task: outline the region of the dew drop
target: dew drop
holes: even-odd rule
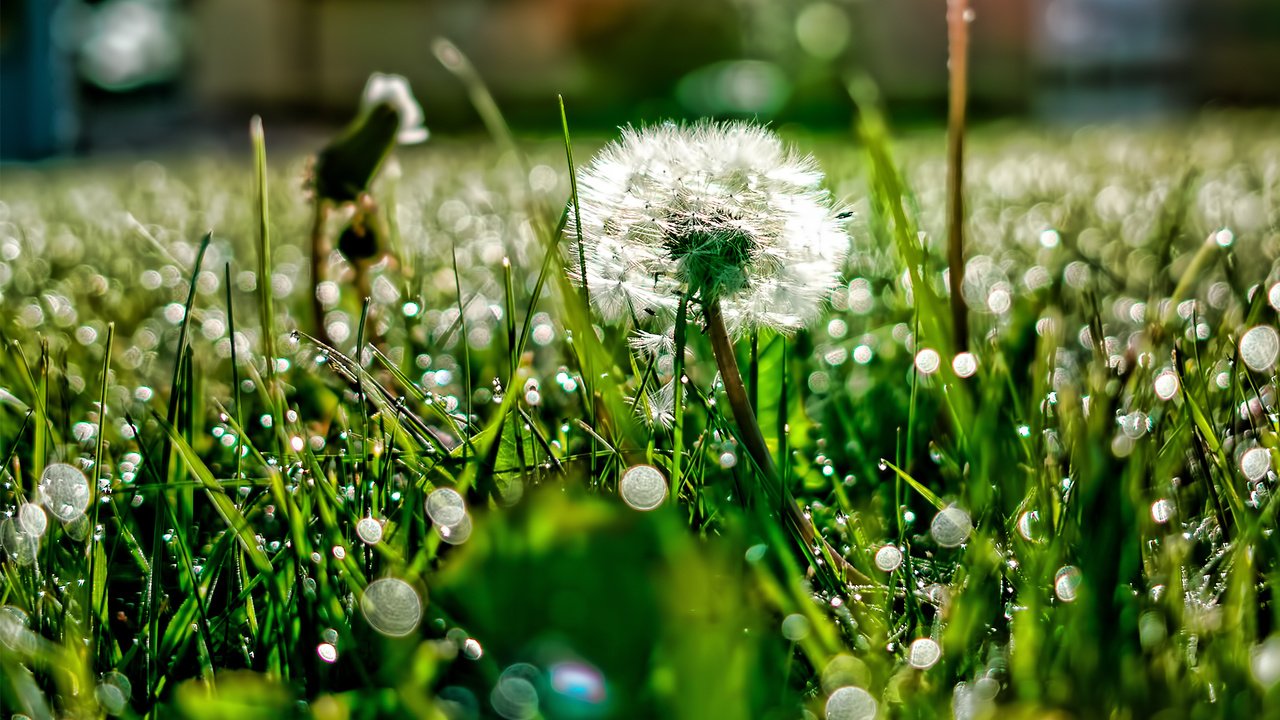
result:
[[[63,522],[70,522],[83,515],[89,503],[90,490],[88,481],[83,472],[75,466],[63,463],[58,463],[47,466],[42,474],[39,486],[41,501],[53,516]]]
[[[941,649],[937,642],[930,638],[917,638],[908,648],[908,661],[911,666],[921,670],[930,668],[937,663],[941,656]]]
[[[1239,342],[1240,356],[1244,363],[1251,369],[1257,372],[1267,372],[1275,365],[1277,358],[1280,353],[1280,336],[1275,328],[1267,326],[1257,326],[1244,333]]]
[[[114,685],[106,683],[103,683],[96,686],[94,693],[95,698],[105,713],[109,715],[119,715],[123,713],[127,705],[127,701],[121,692],[119,688]]]
[[[379,521],[371,517],[367,517],[360,520],[356,526],[356,532],[361,541],[368,545],[376,545],[381,541],[383,534],[383,526]]]
[[[465,501],[459,493],[451,488],[438,488],[431,492],[426,501],[426,510],[433,523],[439,526],[453,526],[461,522],[466,516],[466,510]]]
[[[360,609],[369,625],[377,632],[392,637],[400,637],[408,635],[416,629],[421,619],[422,611],[422,600],[412,586],[402,580],[395,578],[382,578],[369,584],[360,598]]]
[[[956,547],[964,543],[973,529],[972,522],[968,513],[961,509],[953,506],[944,509],[935,516],[930,527],[930,533],[935,542],[944,547]]]
[[[447,526],[441,525],[435,525],[436,532],[445,543],[453,545],[459,545],[465,543],[470,537],[473,531],[473,527],[470,515],[464,514],[461,520],[456,524]]]
[[[939,368],[941,364],[941,358],[938,352],[930,348],[923,348],[916,355],[914,363],[916,368],[921,374],[930,375],[936,372]]]
[[[1241,471],[1249,481],[1260,481],[1267,473],[1271,466],[1271,459],[1268,449],[1261,447],[1254,447],[1242,454],[1239,462]]]
[[[1056,572],[1054,589],[1056,596],[1064,602],[1073,602],[1078,597],[1078,588],[1082,579],[1081,571],[1076,566],[1066,565]]]
[[[1165,401],[1171,400],[1178,392],[1180,388],[1180,382],[1177,373],[1172,370],[1166,370],[1157,375],[1153,383],[1154,391],[1158,398]]]
[[[317,647],[317,653],[321,660],[327,663],[332,663],[336,662],[338,655],[337,648],[332,643],[326,642],[322,642]]]
[[[781,632],[784,638],[791,642],[797,642],[808,636],[810,631],[810,622],[805,616],[797,613],[786,615],[781,624]]]
[[[636,465],[625,471],[619,482],[619,493],[626,504],[636,510],[647,511],[655,509],[663,503],[667,494],[666,480],[659,468],[649,465]]]
[[[956,355],[952,362],[952,367],[957,376],[961,378],[969,378],[976,372],[977,366],[977,358],[971,353],[967,352],[963,352]]]
[[[877,568],[885,572],[892,572],[899,568],[903,561],[903,553],[897,546],[890,544],[886,544],[878,549],[874,557],[874,561]]]
[[[31,503],[25,503],[19,507],[17,515],[17,523],[20,528],[29,535],[36,538],[42,537],[46,532],[48,524],[48,518],[41,506]]]
[[[825,720],[872,720],[876,717],[877,709],[877,701],[863,688],[849,686],[837,689],[829,695],[825,708]]]

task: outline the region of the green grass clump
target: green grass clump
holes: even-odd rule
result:
[[[316,334],[306,253],[311,222],[303,159],[218,157],[5,170],[0,185],[0,701],[5,716],[482,717],[870,718],[875,717],[1263,717],[1280,702],[1275,471],[1280,459],[1275,332],[1280,295],[1280,124],[1274,116],[1217,116],[1174,127],[1088,128],[1071,134],[987,128],[968,137],[966,299],[972,355],[955,355],[948,298],[942,141],[930,133],[892,145],[869,114],[855,139],[799,138],[821,160],[834,195],[852,206],[854,251],[822,322],[788,337],[763,331],[738,342],[739,364],[779,475],[834,551],[871,582],[853,580],[826,548],[798,545],[735,435],[706,335],[690,326],[685,357],[631,352],[626,327],[597,323],[561,268],[562,225],[571,187],[562,145],[529,143],[524,156],[440,140],[390,159],[376,188],[391,256],[368,270],[369,300],[357,297],[341,254],[319,292],[324,334]],[[670,477],[679,452],[678,479],[661,509],[639,513],[618,498],[621,474],[643,463]],[[677,371],[687,375],[677,429],[647,421],[649,396]]]

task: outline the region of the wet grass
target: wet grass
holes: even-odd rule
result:
[[[820,158],[834,193],[855,210],[846,280],[821,323],[790,337],[762,333],[739,342],[739,363],[779,473],[825,539],[871,582],[855,581],[820,547],[800,546],[734,435],[707,336],[691,326],[686,356],[632,354],[626,327],[599,325],[560,267],[564,208],[572,190],[561,143],[529,143],[522,158],[481,144],[440,141],[400,153],[376,187],[395,260],[374,266],[365,303],[340,255],[320,295],[328,344],[316,340],[305,253],[312,212],[302,189],[304,159],[256,155],[3,171],[0,215],[0,708],[35,718],[90,715],[522,717],[989,717],[1261,717],[1280,700],[1276,520],[1277,414],[1276,319],[1280,296],[1280,124],[1274,116],[1218,116],[1176,126],[1045,132],[987,127],[968,137],[966,220],[970,355],[957,356],[948,301],[944,141],[933,133],[895,142],[870,113],[850,138],[796,138]],[[650,393],[680,370],[689,377],[674,432],[643,421]],[[629,508],[654,500],[633,466],[652,464],[672,487],[658,510]],[[595,144],[574,138],[578,159]]]

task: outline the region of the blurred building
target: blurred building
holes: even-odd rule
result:
[[[732,115],[842,127],[852,111],[843,84],[851,70],[868,70],[899,119],[938,122],[947,107],[945,0],[296,0],[6,0],[0,8],[0,156],[41,155],[59,149],[80,115],[80,145],[98,148],[160,143],[185,144],[200,133],[242,132],[245,116],[256,111],[272,122],[329,127],[348,118],[371,71],[399,73],[410,79],[436,132],[467,131],[480,126],[462,87],[432,55],[432,39],[447,36],[470,57],[517,128],[553,130],[558,123],[555,95],[565,95],[575,127],[587,129],[673,116]],[[977,118],[1016,115],[1071,121],[1193,111],[1207,103],[1270,105],[1280,102],[1280,2],[1268,0],[972,0],[970,110]]]

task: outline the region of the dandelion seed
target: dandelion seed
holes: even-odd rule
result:
[[[747,123],[707,123],[686,126],[671,124],[623,131],[622,138],[602,151],[581,176],[579,184],[582,248],[576,241],[579,226],[570,212],[568,269],[579,284],[586,283],[597,311],[608,321],[649,314],[669,322],[683,296],[699,295],[704,304],[721,299],[729,327],[736,333],[758,327],[793,331],[815,317],[837,283],[839,265],[848,250],[848,237],[813,158],[795,153],[770,131]]]

